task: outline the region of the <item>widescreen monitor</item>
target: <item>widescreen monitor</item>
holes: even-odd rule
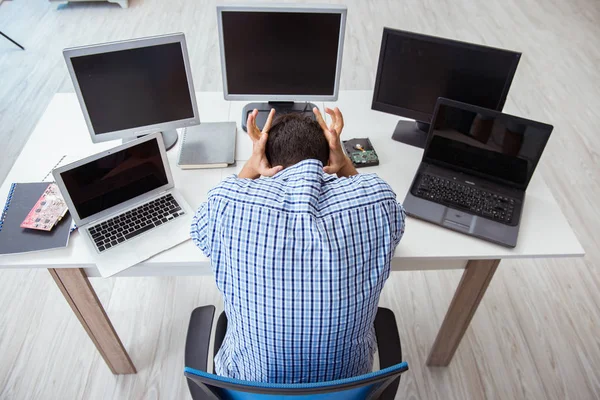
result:
[[[393,137],[396,140],[423,147],[437,99],[442,97],[498,111],[502,110],[521,55],[516,52],[442,38],[387,28],[384,28],[380,52],[372,105],[372,109],[416,120],[417,124],[411,121],[400,120]]]

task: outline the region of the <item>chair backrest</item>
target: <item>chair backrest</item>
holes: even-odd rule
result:
[[[299,384],[275,384],[259,382],[252,382],[224,377],[185,367],[185,376],[198,385],[207,394],[207,398],[230,400],[272,400],[288,398],[295,400],[329,400],[334,399],[355,400],[376,399],[391,382],[408,369],[408,364],[403,362],[384,369],[355,377],[326,382]]]

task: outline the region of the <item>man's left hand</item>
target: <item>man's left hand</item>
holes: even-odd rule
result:
[[[325,173],[332,174],[336,174],[340,177],[346,177],[358,174],[351,161],[344,153],[341,142],[341,135],[344,125],[343,117],[338,107],[334,109],[325,108],[325,112],[331,117],[331,125],[328,127],[319,110],[315,107],[313,110],[314,115],[322,130],[328,142],[330,154],[328,164],[323,168]]]

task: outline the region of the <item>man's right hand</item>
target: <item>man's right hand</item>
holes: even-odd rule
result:
[[[259,111],[255,109],[248,115],[247,124],[248,134],[253,143],[253,150],[251,156],[238,175],[239,178],[257,179],[261,176],[273,176],[284,168],[280,166],[271,167],[267,159],[265,152],[268,136],[268,132],[271,126],[275,113],[274,109],[271,110],[264,127],[261,132],[256,125],[256,117]]]
[[[324,167],[324,172],[331,174],[336,174],[341,177],[347,177],[358,174],[350,159],[344,153],[341,142],[341,135],[344,125],[343,117],[338,107],[333,110],[329,108],[325,108],[325,112],[331,117],[331,123],[328,128],[319,110],[315,107],[313,112],[329,144],[330,153],[328,165]]]

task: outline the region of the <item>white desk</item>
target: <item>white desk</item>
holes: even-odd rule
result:
[[[538,171],[534,176],[528,189],[517,248],[509,249],[410,218],[407,223],[405,236],[396,250],[392,264],[392,270],[465,268],[464,273],[430,354],[428,365],[448,365],[501,259],[509,258],[560,257],[584,256],[583,250]],[[68,248],[44,252],[0,257],[0,268],[47,268],[113,373],[135,373],[135,368],[121,342],[87,278],[100,276],[79,234],[73,233]],[[92,145],[75,94],[56,94],[52,100],[0,189],[0,201],[4,200],[12,182],[40,181],[63,155],[73,160],[116,146],[118,141]],[[401,201],[406,193],[420,161],[422,150],[390,140],[398,117],[370,110],[372,95],[371,91],[349,91],[340,93],[338,102],[326,105],[340,107],[345,119],[344,138],[369,137],[379,155],[380,165],[359,171],[365,173],[376,173],[390,184]],[[201,122],[233,120],[239,124],[236,153],[237,165],[225,169],[181,170],[176,166],[179,142],[168,154],[176,186],[194,208],[206,200],[207,192],[226,176],[238,172],[251,152],[251,142],[240,126],[243,102],[226,102],[221,93],[197,93]],[[198,275],[210,273],[209,260],[188,241],[122,272],[116,276]]]

